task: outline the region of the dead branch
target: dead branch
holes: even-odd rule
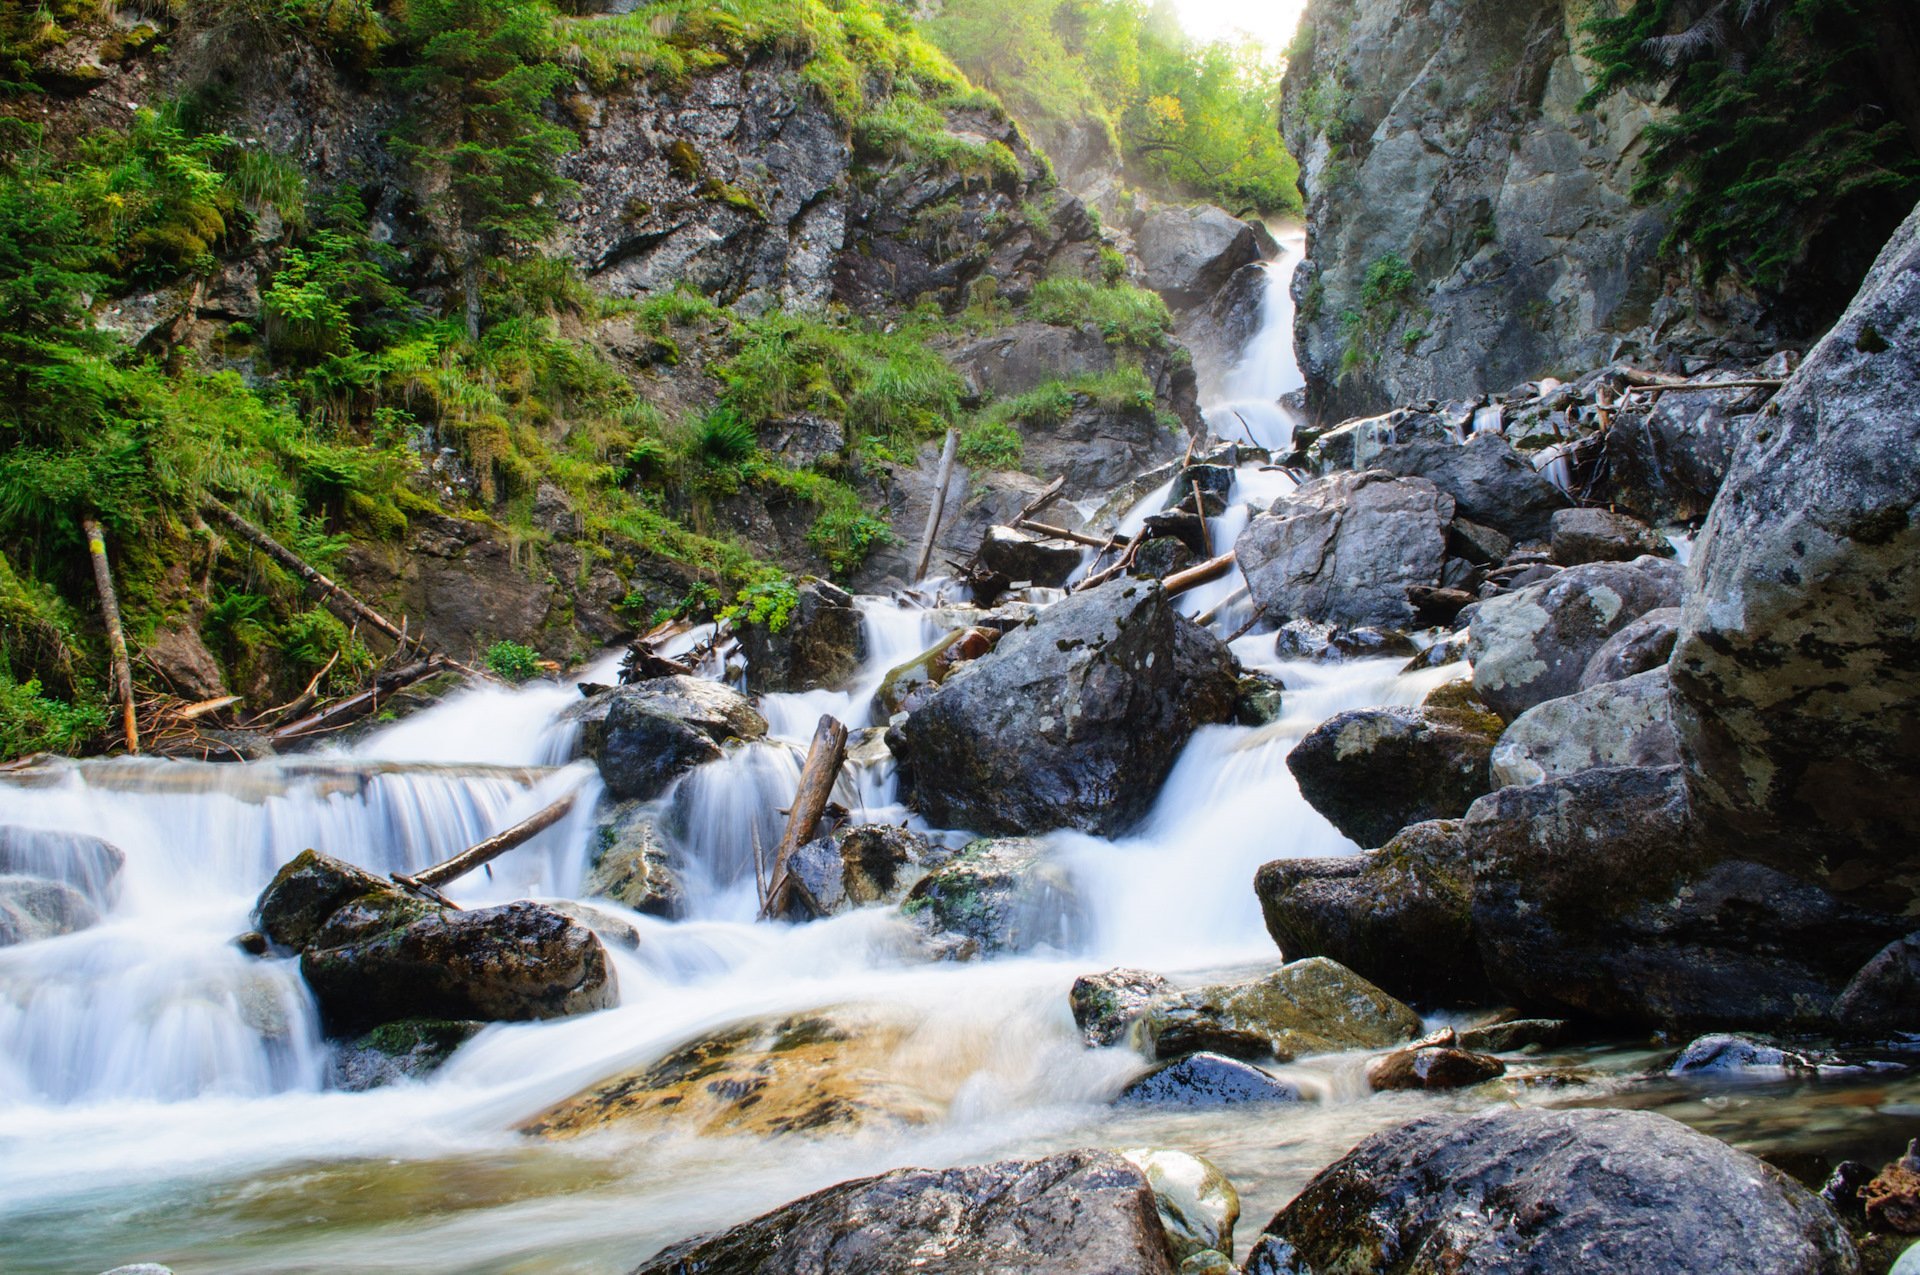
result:
[[[816,728],[802,772],[787,824],[777,847],[765,904],[761,912],[762,919],[783,916],[796,884],[790,873],[790,861],[794,853],[813,838],[814,829],[826,807],[843,761],[848,734],[847,727],[830,715],[823,715]]]
[[[128,752],[137,754],[140,750],[131,672],[118,602],[102,528],[97,519],[89,516],[82,519],[110,647],[112,667],[123,716],[123,734]]]
[[[409,887],[438,889],[525,843],[566,816],[573,808],[578,794],[569,793],[534,815],[448,859],[412,875],[392,874],[394,880]]]

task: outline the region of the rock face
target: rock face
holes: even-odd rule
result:
[[[1566,566],[1602,561],[1629,561],[1644,555],[1672,557],[1674,553],[1673,546],[1644,523],[1629,516],[1597,508],[1561,509],[1553,514],[1551,524],[1551,555],[1556,563]]]
[[[1068,597],[1001,639],[992,653],[960,666],[888,736],[910,803],[935,825],[989,832],[1035,832],[1066,826],[1108,836],[1122,831],[1145,813],[1187,739],[1199,725],[1231,720],[1237,695],[1234,660],[1218,640],[1176,613],[1158,584],[1119,579]]]
[[[1054,861],[1046,842],[1032,837],[978,841],[918,882],[909,894],[902,910],[926,926],[942,953],[961,959],[1025,951],[1043,945],[1067,949],[1086,932],[1088,920],[1065,867]]]
[[[1190,207],[1163,207],[1148,215],[1135,233],[1135,247],[1142,266],[1141,283],[1163,295],[1171,305],[1186,306],[1210,302],[1239,268],[1261,260],[1261,246],[1253,228],[1217,207],[1202,205]]]
[[[1308,215],[1308,257],[1293,284],[1301,313],[1297,340],[1313,421],[1336,421],[1408,403],[1501,390],[1559,367],[1597,367],[1625,352],[1648,353],[1655,323],[1668,323],[1662,338],[1680,345],[1708,328],[1689,295],[1664,296],[1658,246],[1667,226],[1665,212],[1631,197],[1642,153],[1637,134],[1660,113],[1632,89],[1611,92],[1592,111],[1579,108],[1594,68],[1575,51],[1589,39],[1578,28],[1591,15],[1570,0],[1524,7],[1463,0],[1313,0],[1285,80],[1281,125],[1290,150],[1300,161]]]
[[[1381,447],[1368,466],[1403,476],[1424,478],[1454,499],[1456,514],[1517,540],[1535,541],[1547,537],[1551,520],[1563,515],[1568,498],[1514,450],[1511,444],[1497,433],[1479,433],[1460,444],[1448,438],[1427,437]]]
[[[1117,1154],[1079,1150],[1042,1159],[943,1170],[907,1169],[839,1184],[718,1235],[689,1241],[658,1255],[634,1275],[893,1275],[909,1269],[935,1275],[970,1275],[985,1271],[1046,1271],[1066,1275],[1175,1275],[1152,1190],[1143,1171]]]
[[[1142,1033],[1156,1057],[1167,1059],[1194,1052],[1216,1052],[1239,1058],[1289,1061],[1300,1055],[1358,1048],[1379,1048],[1413,1039],[1420,1031],[1420,1019],[1411,1009],[1336,962],[1318,957],[1285,964],[1263,976],[1176,993],[1152,1003],[1141,1019]]]
[[[1680,760],[1669,707],[1667,670],[1662,667],[1534,706],[1516,718],[1500,737],[1491,757],[1493,786],[1534,783],[1596,767],[1657,767],[1677,764]]]
[[[1692,561],[1689,600],[1672,663],[1676,723],[1694,805],[1709,833],[1740,852],[1874,906],[1910,913],[1920,899],[1914,852],[1920,817],[1910,789],[1920,766],[1920,459],[1920,210],[1893,237],[1848,310],[1741,441]]]
[[[1772,1167],[1663,1116],[1610,1110],[1497,1110],[1474,1116],[1431,1116],[1373,1136],[1316,1178],[1273,1220],[1248,1258],[1247,1275],[1447,1270],[1465,1275],[1548,1275],[1576,1271],[1609,1271],[1626,1275],[1758,1271],[1792,1275],[1855,1275],[1860,1266],[1845,1231],[1824,1203]]]
[[[1303,618],[1343,626],[1414,627],[1416,615],[1407,597],[1408,585],[1438,585],[1445,553],[1446,528],[1454,513],[1454,500],[1422,478],[1396,478],[1378,471],[1336,474],[1307,484],[1249,523],[1233,546],[1255,602],[1275,621]]]
[[[867,653],[865,619],[847,592],[823,581],[811,580],[801,583],[798,602],[785,625],[778,634],[759,624],[741,626],[739,637],[748,665],[748,686],[756,693],[802,691],[823,688],[838,689],[850,681]]]
[[[1679,605],[1681,590],[1680,568],[1665,559],[1643,557],[1631,563],[1596,563],[1568,569],[1543,582],[1482,602],[1472,614],[1469,644],[1475,694],[1509,722],[1534,705],[1576,692],[1590,660],[1610,637],[1652,609]]]
[[[1345,835],[1363,847],[1381,846],[1407,824],[1463,816],[1473,801],[1490,789],[1489,764],[1499,724],[1483,715],[1459,710],[1413,708],[1359,709],[1336,715],[1308,734],[1286,759],[1304,797]]]

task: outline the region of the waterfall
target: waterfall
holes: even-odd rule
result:
[[[1295,309],[1291,294],[1292,278],[1304,256],[1304,230],[1286,227],[1278,237],[1281,253],[1262,265],[1265,276],[1258,326],[1203,411],[1211,434],[1227,442],[1250,442],[1279,456],[1291,450],[1295,419],[1279,400],[1305,386],[1293,347]]]

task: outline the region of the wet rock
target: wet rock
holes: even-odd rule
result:
[[[1174,1275],[1152,1191],[1141,1169],[1109,1151],[1076,1151],[1039,1159],[951,1169],[905,1169],[836,1185],[722,1233],[685,1242],[658,1255],[633,1275],[886,1275],[911,1269],[931,1272],[1044,1271],[1059,1275]]]
[[[1157,1107],[1173,1109],[1211,1109],[1236,1105],[1301,1101],[1299,1090],[1249,1063],[1208,1052],[1199,1052],[1160,1064],[1127,1085],[1115,1100],[1116,1105]]]
[[[634,925],[607,909],[571,900],[547,900],[543,905],[588,928],[610,948],[615,947],[628,951],[637,951],[641,944],[640,932]]]
[[[1382,845],[1408,824],[1462,816],[1473,801],[1490,789],[1489,759],[1498,735],[1498,722],[1460,710],[1397,707],[1356,710],[1338,714],[1312,731],[1288,754],[1287,764],[1307,801],[1345,835],[1365,848]]]
[[[1920,1275],[1920,1243],[1916,1243],[1902,1251],[1887,1275]]]
[[[870,824],[852,828],[839,835],[839,849],[842,868],[842,889],[849,904],[856,907],[897,900],[906,887],[910,874],[919,867],[930,865],[935,858],[926,837],[902,826]]]
[[[359,1092],[403,1081],[423,1078],[442,1066],[457,1048],[486,1026],[482,1022],[415,1019],[387,1023],[337,1047],[329,1064],[329,1084],[336,1089]]]
[[[1338,661],[1350,659],[1389,658],[1414,655],[1418,649],[1410,637],[1400,631],[1366,627],[1342,628],[1305,619],[1295,619],[1281,625],[1275,636],[1275,655],[1282,660]]]
[[[779,633],[762,624],[740,625],[737,632],[748,666],[748,686],[755,694],[841,688],[853,678],[866,654],[867,646],[864,617],[846,591],[820,580],[805,580],[799,587],[799,600]]]
[[[919,706],[956,666],[990,652],[1001,636],[1000,630],[984,625],[977,625],[948,633],[926,651],[889,671],[882,680],[874,698],[876,716],[884,720],[902,711],[911,711]]]
[[[860,1006],[748,1021],[701,1036],[648,1063],[602,1080],[524,1123],[522,1132],[560,1140],[611,1127],[672,1131],[686,1136],[828,1134],[867,1128],[923,1125],[938,1119],[942,1106],[901,1069],[898,1056],[914,1029],[911,1019],[894,1009]]]
[[[1081,548],[1069,542],[1036,536],[1010,527],[996,526],[989,529],[980,549],[980,560],[984,566],[1016,582],[1022,581],[1048,588],[1062,587],[1078,569],[1083,555]]]
[[[1834,1016],[1840,1027],[1847,1031],[1865,1035],[1888,1035],[1915,1030],[1920,1023],[1920,931],[1894,940],[1868,961],[1848,983],[1834,1005]]]
[[[1282,860],[1266,864],[1256,873],[1255,886],[1267,928],[1285,958],[1328,956],[1395,994],[1435,1006],[1484,1002],[1490,991],[1481,964],[1471,910],[1470,848],[1459,821],[1436,821],[1408,826],[1381,850],[1355,856]]]
[[[1284,709],[1285,684],[1271,674],[1247,673],[1239,679],[1233,720],[1241,726],[1261,726],[1270,724],[1280,719]]]
[[[1235,661],[1219,640],[1178,614],[1158,584],[1118,579],[1068,597],[1001,639],[991,654],[960,666],[886,738],[901,768],[906,799],[934,825],[988,832],[1037,832],[1065,826],[1113,836],[1145,814],[1185,742],[1199,725],[1230,721],[1237,696]]]
[[[1168,1255],[1177,1264],[1197,1255],[1210,1251],[1225,1256],[1232,1252],[1234,1227],[1240,1215],[1240,1200],[1229,1179],[1209,1160],[1189,1153],[1159,1148],[1122,1149],[1121,1156],[1143,1171],[1154,1193],[1158,1214],[1165,1232]]]
[[[1164,1060],[1195,1052],[1214,1052],[1245,1059],[1273,1058],[1285,1062],[1302,1055],[1360,1048],[1380,1048],[1414,1038],[1420,1033],[1420,1019],[1411,1009],[1336,962],[1321,957],[1291,962],[1259,977],[1180,992],[1151,1006],[1141,1019],[1142,1033],[1155,1056]]]
[[[768,727],[764,718],[744,695],[718,681],[675,673],[597,693],[564,711],[561,720],[578,722],[580,731],[579,755],[595,757],[603,750],[607,721],[615,705],[628,704],[683,722],[719,745],[734,740],[753,740],[765,737]]]
[[[1676,606],[1649,611],[1608,638],[1589,659],[1581,674],[1580,689],[1585,690],[1610,682],[1614,682],[1667,665],[1677,638],[1682,610]]]
[[[400,893],[394,883],[349,863],[307,849],[281,868],[256,901],[253,916],[257,929],[279,947],[297,950],[308,946],[334,913],[349,902],[362,896],[399,897]]]
[[[1077,977],[1070,990],[1069,1001],[1074,1020],[1089,1048],[1115,1045],[1125,1039],[1133,1023],[1154,1003],[1173,991],[1173,984],[1162,975],[1146,971],[1118,968],[1098,974]]]
[[[1318,476],[1344,470],[1362,471],[1376,467],[1373,462],[1383,449],[1390,446],[1418,442],[1455,443],[1457,436],[1451,425],[1437,413],[1406,409],[1399,409],[1381,415],[1348,420],[1322,432],[1306,447],[1305,466]]]
[[[1445,552],[1445,530],[1454,513],[1454,501],[1425,479],[1392,477],[1373,471],[1339,474],[1308,483],[1251,521],[1233,546],[1255,602],[1275,621],[1304,618],[1342,626],[1412,627],[1417,618],[1405,592],[1410,584],[1438,585]]]
[[[98,922],[99,914],[87,897],[65,882],[21,875],[0,875],[0,948],[57,937],[89,928]]]
[[[1184,537],[1168,535],[1149,540],[1137,552],[1129,574],[1139,578],[1162,579],[1196,563],[1198,554],[1185,541]],[[1191,519],[1195,536],[1197,540],[1197,519]]]
[[[1761,1072],[1772,1079],[1787,1074],[1812,1074],[1819,1065],[1815,1058],[1769,1041],[1731,1034],[1714,1034],[1697,1038],[1688,1044],[1668,1069],[1669,1074],[1678,1076],[1699,1075],[1751,1075]]]
[[[1500,737],[1491,758],[1492,785],[1530,784],[1596,767],[1654,767],[1678,764],[1678,742],[1671,723],[1667,670],[1663,667],[1618,681],[1604,683],[1572,695],[1538,704],[1519,715]]]
[[[1551,520],[1569,504],[1566,496],[1519,455],[1505,437],[1491,432],[1474,435],[1461,444],[1449,438],[1427,438],[1384,446],[1368,463],[1369,467],[1402,476],[1424,478],[1453,499],[1456,514],[1517,540],[1538,540],[1547,537]]]
[[[1920,804],[1912,800],[1912,779],[1920,770],[1920,667],[1915,624],[1920,602],[1920,357],[1920,209],[1891,239],[1849,309],[1742,439],[1702,532],[1692,564],[1688,604],[1672,663],[1676,721],[1692,799],[1707,834],[1729,850],[1807,879],[1870,907],[1911,913],[1920,903],[1914,848],[1920,835]]]
[[[1504,1074],[1506,1065],[1496,1058],[1447,1044],[1420,1044],[1373,1060],[1367,1067],[1367,1082],[1375,1091],[1414,1090],[1440,1090],[1469,1087]]]
[[[1866,1220],[1870,1227],[1905,1234],[1920,1234],[1920,1139],[1909,1144],[1905,1154],[1885,1167],[1861,1191]]]
[[[1261,260],[1259,242],[1252,227],[1213,205],[1199,205],[1190,207],[1160,207],[1151,213],[1135,232],[1135,247],[1141,263],[1140,282],[1178,306],[1201,304],[1211,300],[1238,268]]]
[[[1675,551],[1668,541],[1644,523],[1627,515],[1596,508],[1575,508],[1556,511],[1551,519],[1551,554],[1554,562],[1563,566],[1573,566],[1591,562],[1630,561],[1644,555],[1672,557]]]
[[[1509,722],[1534,705],[1576,692],[1588,662],[1607,640],[1636,619],[1657,608],[1678,605],[1681,591],[1680,569],[1669,560],[1645,557],[1630,563],[1596,563],[1568,569],[1543,582],[1478,604],[1472,619],[1469,647],[1476,693]]]
[[[586,885],[587,897],[603,897],[639,912],[672,920],[684,913],[685,891],[671,856],[644,802],[621,802],[605,808],[596,816],[593,858]]]
[[[1462,1275],[1604,1271],[1633,1275],[1675,1272],[1763,1271],[1809,1275],[1856,1275],[1860,1267],[1844,1230],[1824,1203],[1771,1166],[1660,1115],[1628,1111],[1500,1109],[1476,1115],[1432,1115],[1373,1136],[1317,1177],[1272,1220],[1247,1261],[1247,1275],[1292,1275],[1333,1271],[1448,1270]]]
[[[1516,1019],[1459,1031],[1458,1042],[1461,1048],[1482,1053],[1511,1053],[1533,1048],[1546,1049],[1566,1041],[1572,1035],[1572,1025],[1564,1019]]]
[[[667,715],[632,699],[617,699],[610,707],[596,747],[590,754],[597,765],[610,797],[620,801],[647,801],[659,796],[680,776],[723,755],[720,746],[706,733],[675,716]]]
[[[1051,855],[1047,842],[1033,838],[980,839],[922,879],[910,890],[902,911],[925,927],[942,953],[960,959],[1027,951],[1043,945],[1069,950],[1089,924],[1069,873]]]
[[[32,876],[61,882],[77,890],[98,907],[111,904],[119,874],[124,865],[125,855],[116,845],[86,834],[0,824],[0,875]]]
[[[463,911],[434,910],[396,925],[390,914],[371,921],[355,916],[352,905],[335,913],[301,954],[301,971],[319,1002],[330,1031],[340,1035],[407,1018],[519,1021],[552,1018],[604,1009],[618,1002],[606,951],[592,931],[544,905],[523,901],[496,907]]]

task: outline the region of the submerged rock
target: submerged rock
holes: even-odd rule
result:
[[[902,1169],[833,1186],[719,1234],[690,1240],[660,1253],[633,1275],[898,1275],[907,1269],[936,1275],[1028,1271],[1062,1275],[1175,1275],[1153,1192],[1142,1170],[1110,1151],[1075,1151],[1036,1160],[1015,1160],[955,1169]]]
[[[1597,767],[1657,767],[1678,763],[1678,741],[1672,726],[1668,694],[1668,671],[1663,667],[1536,705],[1517,717],[1500,737],[1490,759],[1493,785],[1531,784]]]
[[[1457,1034],[1460,1048],[1483,1053],[1510,1053],[1532,1048],[1547,1048],[1565,1041],[1572,1033],[1572,1024],[1562,1019],[1515,1019],[1462,1030]]]
[[[1461,710],[1396,707],[1348,711],[1330,718],[1304,737],[1285,759],[1305,798],[1343,834],[1365,848],[1382,845],[1408,824],[1463,815],[1472,802],[1492,787],[1488,763],[1500,731],[1498,720]]]
[[[935,825],[991,832],[1038,832],[1068,826],[1107,836],[1123,831],[1145,813],[1187,739],[1199,725],[1231,720],[1237,695],[1235,660],[1218,640],[1177,613],[1158,584],[1118,579],[1068,597],[1002,638],[991,654],[962,665],[888,734],[909,802]]]
[[[89,928],[99,921],[99,913],[85,895],[64,882],[23,875],[0,875],[0,948],[60,936]]]
[[[1309,482],[1248,523],[1233,547],[1255,603],[1274,621],[1302,618],[1342,626],[1414,627],[1417,617],[1406,593],[1409,585],[1439,585],[1445,552],[1445,531],[1454,514],[1454,501],[1425,479],[1393,477],[1378,471],[1339,474]]]
[[[1505,1064],[1496,1058],[1448,1044],[1423,1044],[1374,1059],[1367,1067],[1367,1082],[1375,1091],[1452,1089],[1472,1086],[1505,1074]]]
[[[1271,1221],[1247,1260],[1246,1275],[1447,1270],[1462,1275],[1556,1275],[1577,1271],[1662,1275],[1678,1272],[1768,1271],[1786,1275],[1856,1275],[1860,1267],[1847,1234],[1826,1204],[1771,1166],[1662,1116],[1625,1110],[1499,1110],[1471,1116],[1429,1116],[1373,1136],[1317,1177]]]
[[[622,802],[602,809],[597,816],[591,865],[586,885],[586,896],[609,899],[636,911],[669,919],[681,916],[685,905],[684,889],[670,854],[644,802]]]
[[[1180,992],[1155,1001],[1141,1017],[1142,1033],[1155,1057],[1167,1059],[1194,1052],[1213,1052],[1246,1059],[1273,1058],[1285,1062],[1302,1055],[1360,1048],[1379,1048],[1416,1038],[1422,1021],[1411,1009],[1336,962],[1321,957],[1285,964],[1262,976]]]
[[[1576,692],[1589,661],[1611,636],[1651,610],[1678,605],[1681,594],[1681,570],[1669,560],[1644,556],[1630,563],[1597,563],[1566,569],[1544,582],[1479,603],[1472,617],[1469,646],[1476,694],[1509,722],[1534,705]]]
[[[910,892],[901,910],[926,928],[943,954],[960,959],[1027,951],[1040,946],[1070,949],[1089,923],[1069,872],[1053,858],[1047,842],[1034,838],[979,839],[918,882]]]
[[[1115,1105],[1159,1107],[1173,1109],[1210,1109],[1235,1105],[1300,1101],[1300,1090],[1249,1063],[1210,1052],[1199,1052],[1161,1063],[1128,1084],[1115,1099]]]
[[[1810,1055],[1767,1041],[1729,1034],[1701,1036],[1689,1043],[1668,1069],[1669,1074],[1679,1076],[1711,1074],[1724,1076],[1763,1074],[1772,1079],[1787,1074],[1812,1074],[1820,1064]]]
[[[15,875],[44,878],[71,886],[98,908],[110,905],[125,858],[124,852],[109,842],[86,834],[0,824],[0,875]]]
[[[1165,1232],[1168,1255],[1176,1263],[1183,1263],[1201,1253],[1212,1252],[1225,1257],[1232,1253],[1234,1227],[1240,1215],[1240,1198],[1231,1183],[1212,1161],[1186,1152],[1155,1148],[1124,1149],[1119,1153],[1146,1175],[1155,1197],[1158,1214]]]
[[[457,1049],[485,1026],[482,1022],[416,1019],[387,1023],[337,1047],[329,1065],[329,1083],[334,1088],[356,1092],[423,1077],[440,1068]]]
[[[737,635],[747,662],[747,683],[754,693],[803,691],[823,688],[836,689],[851,681],[868,651],[864,616],[847,592],[822,580],[805,580],[799,587],[799,599],[783,627],[776,633],[763,623],[739,625]]]

